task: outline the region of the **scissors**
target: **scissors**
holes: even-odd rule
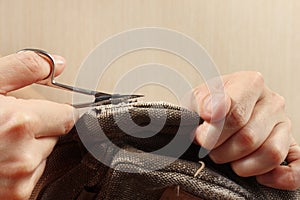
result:
[[[136,95],[112,94],[81,88],[68,85],[56,82],[55,79],[55,64],[54,59],[51,54],[43,50],[39,49],[30,48],[26,48],[19,51],[17,52],[26,51],[32,51],[36,53],[43,58],[49,63],[50,67],[50,72],[48,76],[43,80],[45,80],[50,78],[50,81],[49,81],[44,85],[75,92],[92,96],[94,96],[94,102],[76,104],[71,105],[76,108],[81,108],[97,106],[105,104],[116,104],[124,102],[128,102],[130,100],[139,98],[145,96],[143,95]]]

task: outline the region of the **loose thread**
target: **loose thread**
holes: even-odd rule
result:
[[[180,190],[180,185],[177,185],[176,188],[176,194],[178,198],[180,194],[180,192],[179,194]]]
[[[202,170],[204,169],[205,165],[206,164],[202,161],[199,161],[199,162],[201,165],[197,171],[195,172],[194,177],[197,177]]]

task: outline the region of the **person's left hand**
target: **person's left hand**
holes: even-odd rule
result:
[[[291,122],[285,112],[285,100],[279,95],[270,90],[265,84],[262,75],[257,72],[239,72],[233,74],[222,76],[225,94],[210,94],[207,86],[203,84],[195,89],[193,93],[193,99],[192,108],[206,121],[195,130],[195,142],[206,148],[211,150],[209,154],[210,158],[216,163],[231,163],[232,168],[236,174],[243,177],[256,176],[257,181],[264,185],[280,189],[294,190],[300,187],[300,148],[297,144],[291,133]],[[221,119],[225,120],[224,126],[222,130],[218,130]],[[289,164],[286,166],[280,165],[285,159]],[[211,97],[214,99],[212,104]]]

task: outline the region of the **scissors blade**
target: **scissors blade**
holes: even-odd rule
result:
[[[112,104],[116,104],[130,102],[130,101],[144,96],[145,95],[128,95],[114,94],[110,94],[99,92],[97,97],[95,94],[95,101],[93,102],[87,103],[73,104],[72,106],[76,108],[82,108],[93,107],[103,105]]]
[[[135,94],[130,95],[114,94],[109,94],[100,92],[95,94],[95,102],[98,102],[108,100],[113,100],[111,101],[118,100],[128,100],[142,97],[145,95],[133,95]]]

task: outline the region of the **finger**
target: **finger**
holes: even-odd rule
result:
[[[293,142],[293,143],[290,147],[286,162],[287,161],[289,163],[287,166],[281,165],[277,167],[271,171],[265,174],[260,175],[256,177],[257,181],[262,184],[270,187],[285,190],[295,190],[299,188],[300,188],[300,147],[295,143],[297,142]]]
[[[43,160],[38,166],[33,173],[29,174],[26,176],[22,178],[15,180],[17,179],[5,179],[0,182],[0,195],[1,199],[29,199],[30,196],[36,184],[43,173],[46,165],[46,160]]]
[[[41,160],[45,160],[49,156],[53,149],[57,141],[57,137],[45,137],[43,138],[27,140],[26,141],[22,140],[15,141],[11,147],[7,152],[6,150],[5,160],[1,159],[1,164],[0,177],[7,177],[13,179],[19,179],[23,177],[27,177],[29,175],[33,173],[40,164]],[[15,146],[19,147],[17,149],[13,148]],[[9,145],[12,141],[8,141]]]
[[[242,128],[247,124],[252,114],[254,107],[258,101],[264,97],[266,90],[263,81],[262,77],[259,73],[255,72],[240,72],[230,75],[224,76],[225,89],[226,95],[230,96],[230,108],[227,113],[224,125],[221,130],[215,128],[215,122],[211,122],[206,126],[211,126],[206,128],[207,132],[196,132],[196,134],[202,134],[202,135],[197,142],[203,146],[210,149],[212,148],[213,141],[219,140],[214,146],[214,149],[222,144],[235,133]]]
[[[0,122],[2,125],[2,134],[5,134],[9,137],[15,137],[14,140],[19,140],[23,137],[36,138],[51,136],[56,136],[66,134],[73,127],[75,122],[78,118],[78,113],[75,108],[69,105],[65,104],[61,104],[53,102],[42,100],[29,100],[15,99],[11,97],[4,97],[0,103],[0,107],[2,104],[6,106],[1,116],[6,120],[0,120]]]
[[[210,156],[213,161],[217,163],[224,163],[229,162],[240,159],[245,156],[255,151],[258,147],[262,145],[269,135],[275,126],[286,119],[286,115],[281,111],[284,110],[284,101],[279,95],[277,99],[273,98],[264,98],[256,104],[251,117],[248,123],[241,129],[217,148],[210,152]],[[283,139],[289,140],[289,138],[287,137]]]
[[[53,102],[40,100],[28,100],[26,110],[27,113],[32,113],[33,118],[31,123],[37,122],[35,127],[31,129],[36,131],[34,131],[35,138],[54,136],[62,135],[68,133],[74,125],[75,121],[78,119],[78,115],[77,110],[73,107],[69,105],[65,104],[61,104]]]
[[[267,140],[253,153],[239,160],[235,161],[231,163],[233,170],[240,176],[246,177],[260,175],[268,172],[272,170],[283,162],[286,157],[288,153],[289,147],[291,140],[290,130],[291,128],[290,122],[288,119],[286,122],[280,123],[276,126],[275,126]]]
[[[0,58],[0,94],[6,94],[6,93],[20,88],[42,80],[48,76],[50,72],[50,67],[48,62],[33,51],[22,51],[15,54],[9,55],[5,57]],[[56,75],[60,74],[64,68],[65,64],[65,59],[59,56],[54,56],[55,61],[56,65]]]
[[[0,197],[6,197],[3,199],[28,199],[33,189],[41,176],[43,172],[45,167],[46,159],[52,150],[56,143],[57,139],[53,137],[51,138],[42,138],[37,140],[33,139],[26,143],[19,141],[14,145],[18,147],[19,152],[9,157],[9,160],[1,164],[1,169],[0,171],[2,179],[0,183]],[[15,149],[10,149],[13,150],[7,153],[11,153]]]

